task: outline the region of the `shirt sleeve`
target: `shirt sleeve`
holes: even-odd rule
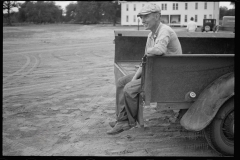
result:
[[[159,51],[159,52],[164,54],[165,53],[167,52],[167,47],[169,43],[170,39],[170,34],[167,30],[163,30],[160,34],[159,32],[159,35],[156,40],[155,43],[154,47],[156,47]]]
[[[148,54],[147,53],[147,49],[149,46],[149,40],[150,42],[149,34],[147,40],[145,47],[145,54],[144,55]]]

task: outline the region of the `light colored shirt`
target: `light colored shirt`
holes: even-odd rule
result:
[[[146,55],[147,51],[148,48],[157,47],[161,53],[166,54],[182,54],[182,50],[181,45],[177,36],[175,32],[172,28],[167,25],[163,24],[162,25],[161,21],[155,33],[150,32],[148,36],[146,45],[145,49],[145,53]]]
[[[196,22],[192,21],[191,21],[187,24],[187,28],[189,32],[195,32],[197,27],[197,26]]]

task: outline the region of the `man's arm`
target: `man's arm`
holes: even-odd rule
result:
[[[142,66],[140,66],[132,79],[132,81],[135,80],[139,79],[140,75],[141,77],[142,70]]]
[[[163,31],[163,33],[156,39],[156,43],[155,43],[154,47],[152,47],[148,48],[146,54],[147,56],[162,55],[166,53],[167,51],[167,46],[170,40],[170,36],[168,32],[167,31]]]
[[[147,51],[147,56],[161,55],[165,54],[160,50],[160,49],[156,47],[151,47],[153,48],[148,48]]]

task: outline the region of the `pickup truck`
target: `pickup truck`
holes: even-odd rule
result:
[[[142,84],[142,91],[139,95],[138,124],[144,128],[143,110],[149,106],[158,110],[176,110],[185,111],[180,120],[180,124],[186,129],[190,131],[203,131],[208,144],[216,151],[222,154],[230,156],[234,154],[234,47],[235,33],[207,33],[197,32],[193,33],[189,32],[176,32],[182,47],[183,55],[170,55],[147,57],[143,57],[147,38],[149,31],[143,30],[138,31],[132,30],[115,30],[115,50],[114,67],[115,81],[122,76],[135,72],[138,65],[143,62],[143,70],[141,78]]]

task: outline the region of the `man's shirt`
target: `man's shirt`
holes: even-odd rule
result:
[[[195,31],[197,27],[197,25],[194,21],[190,21],[187,25],[187,28],[189,32],[195,32]]]
[[[160,51],[161,53],[166,54],[182,54],[182,50],[181,45],[177,36],[175,32],[172,28],[160,22],[160,23],[155,33],[149,33],[145,49],[145,55],[146,53],[148,48],[157,47]]]

